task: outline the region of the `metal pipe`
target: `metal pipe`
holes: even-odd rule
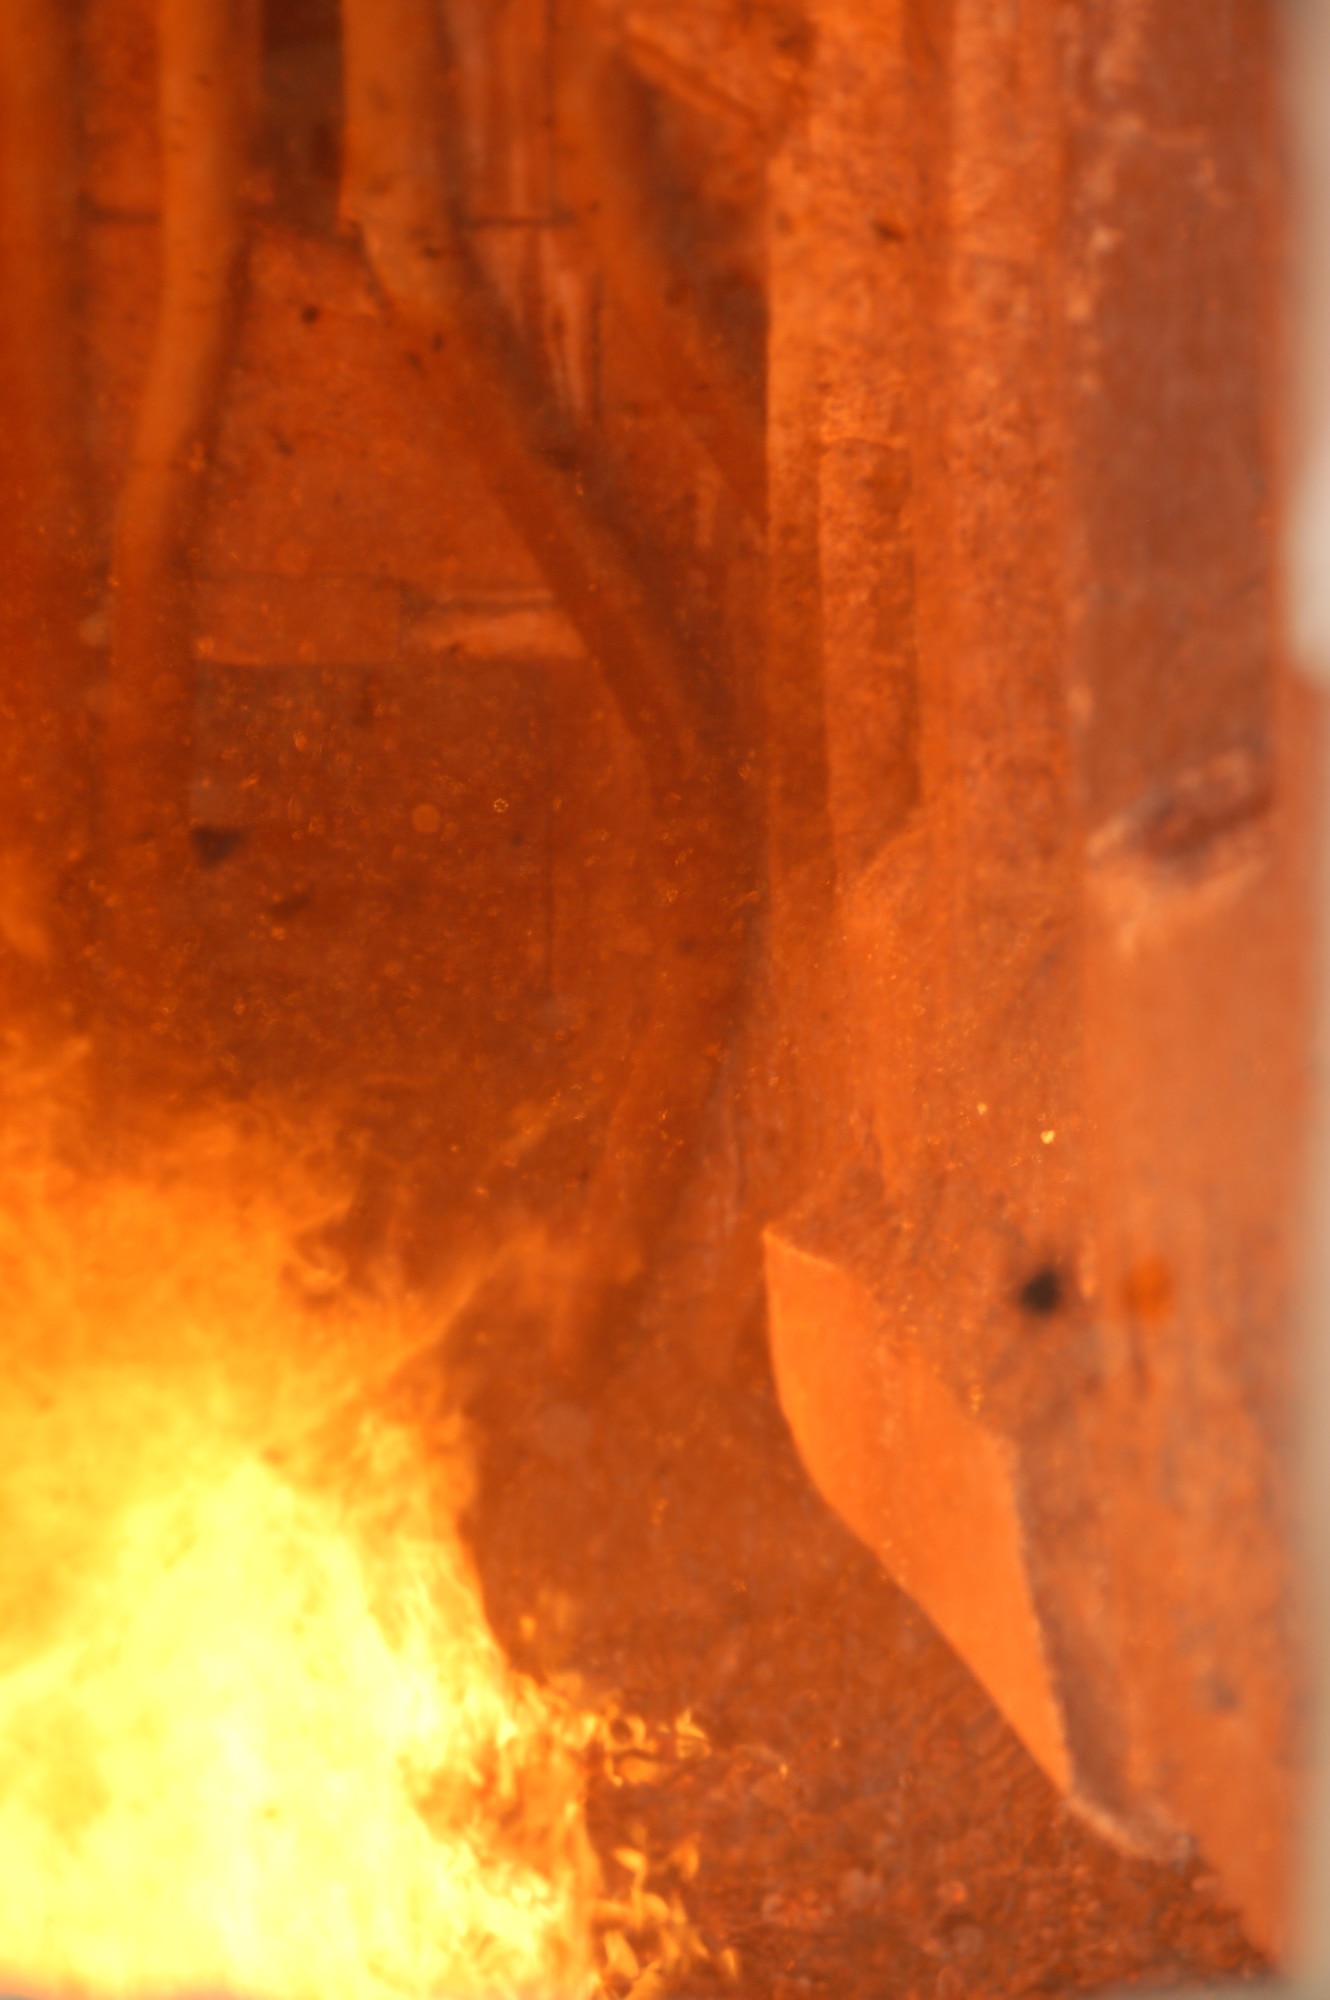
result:
[[[113,535],[110,694],[105,743],[104,818],[116,973],[135,1014],[163,1000],[171,984],[162,903],[164,889],[187,868],[194,684],[191,652],[189,550],[233,338],[244,240],[243,193],[250,117],[256,82],[257,16],[250,0],[158,0],[157,21],[162,161],[161,286],[153,345]]]
[[[743,901],[753,863],[731,729],[731,692],[707,637],[686,627],[675,610],[681,594],[655,554],[633,543],[602,471],[582,441],[556,420],[488,285],[461,222],[445,48],[432,0],[345,0],[346,211],[360,227],[370,263],[394,309],[432,407],[472,457],[602,672],[638,748],[655,815],[654,857],[662,929],[652,976],[651,1019],[616,1107],[585,1210],[576,1279],[554,1318],[553,1352],[565,1368],[576,1372],[604,1352],[631,1305],[676,1202],[694,1147],[696,1132],[739,1007],[746,947]]]

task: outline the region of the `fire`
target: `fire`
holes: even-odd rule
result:
[[[490,1631],[457,1523],[467,1484],[458,1428],[401,1391],[402,1359],[441,1337],[447,1309],[357,1300],[311,1286],[291,1248],[330,1193],[306,1167],[293,1172],[260,1135],[211,1130],[160,1156],[151,1172],[97,1164],[12,1093],[0,1166],[0,1328],[8,1390],[0,1412],[0,1981],[33,1994],[158,1995],[222,1991],[256,2000],[582,1996],[596,1989],[592,1935],[596,1871],[582,1823],[580,1750],[590,1725],[510,1667]]]

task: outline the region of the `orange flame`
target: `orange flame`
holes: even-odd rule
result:
[[[0,1409],[0,1980],[33,1994],[148,1995],[222,1990],[256,2000],[581,1996],[595,1990],[591,1933],[596,1870],[582,1824],[579,1751],[589,1726],[509,1667],[489,1630],[456,1522],[466,1483],[458,1439],[396,1415],[371,1391],[405,1355],[441,1333],[440,1311],[303,1295],[290,1243],[328,1193],[276,1163],[272,1146],[213,1131],[143,1173],[98,1171],[62,1155],[50,1120],[12,1101],[0,1154],[0,1336],[9,1390]]]

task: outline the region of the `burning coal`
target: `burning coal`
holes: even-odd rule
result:
[[[592,1911],[598,1871],[581,1822],[581,1752],[592,1726],[510,1667],[489,1630],[457,1522],[467,1486],[458,1425],[386,1388],[405,1357],[438,1339],[447,1314],[312,1287],[291,1246],[333,1196],[325,1180],[260,1134],[211,1129],[158,1154],[151,1169],[106,1166],[78,1148],[43,1092],[8,1089],[0,1157],[0,1321],[7,1389],[0,1415],[0,1980],[24,1992],[138,1996],[208,1990],[285,2000],[377,2000],[377,1996],[580,1996],[597,1989]]]

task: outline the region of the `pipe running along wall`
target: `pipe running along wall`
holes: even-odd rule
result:
[[[723,664],[705,637],[682,625],[668,571],[653,552],[633,544],[592,451],[555,418],[479,267],[460,217],[446,51],[431,0],[346,0],[343,8],[346,138],[344,202],[420,370],[423,390],[474,459],[602,673],[641,755],[651,797],[660,928],[652,974],[650,1021],[615,1109],[586,1206],[578,1274],[555,1319],[555,1357],[571,1371],[583,1367],[610,1340],[644,1277],[688,1170],[695,1133],[740,1004],[747,947],[743,906],[754,866]]]
[[[253,0],[160,0],[157,17],[162,174],[160,293],[152,350],[113,531],[110,695],[104,759],[104,800],[112,961],[122,1000],[135,1017],[170,1006],[182,942],[171,940],[162,902],[190,864],[188,808],[194,695],[188,553],[235,327],[244,238],[243,194],[249,133],[258,82],[259,17]]]

